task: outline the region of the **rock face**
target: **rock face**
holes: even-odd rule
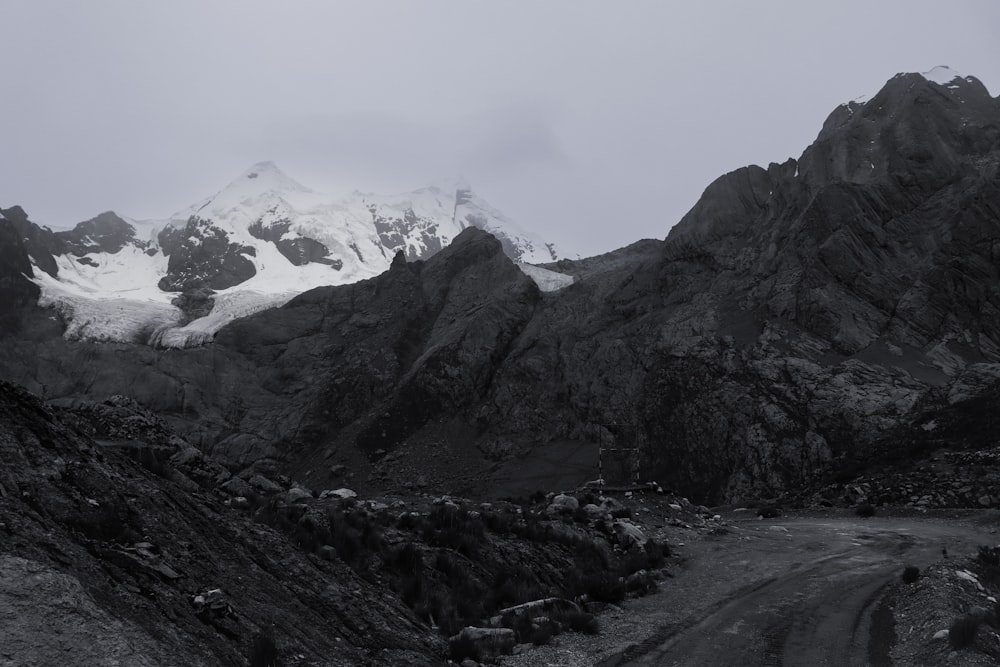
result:
[[[145,349],[14,337],[0,349],[2,375],[59,399],[125,393],[158,412],[206,451],[236,466],[275,455],[289,473],[311,478],[312,488],[331,488],[331,464],[349,466],[357,489],[396,487],[424,478],[429,486],[474,493],[501,492],[510,480],[571,474],[574,483],[597,477],[597,444],[639,447],[642,475],[703,503],[769,496],[814,483],[852,460],[877,451],[884,437],[925,410],[987,390],[1000,376],[1000,249],[1000,103],[971,77],[940,84],[919,75],[899,75],[868,103],[839,106],[798,161],[741,169],[716,180],[664,241],[643,241],[602,257],[547,265],[577,280],[559,292],[543,293],[503,253],[503,242],[470,228],[428,260],[407,262],[400,252],[387,272],[356,284],[312,290],[275,309],[239,320],[218,332],[213,346],[174,354]]]
[[[34,274],[22,239],[16,224],[5,215],[11,211],[0,212],[0,328],[7,330],[16,326],[17,313],[22,309],[37,302],[41,290],[29,280]]]
[[[163,254],[169,258],[167,273],[157,284],[162,291],[175,292],[207,288],[215,290],[223,290],[244,282],[255,275],[257,269],[248,257],[256,256],[255,248],[230,241],[226,232],[209,221],[193,217],[181,228],[169,227],[160,232],[158,238]]]
[[[135,464],[117,449],[89,438],[24,391],[0,382],[0,533],[0,620],[4,628],[4,658],[14,665],[62,664],[70,654],[81,664],[190,665],[244,665],[255,633],[271,634],[284,656],[297,655],[300,664],[344,665],[371,664],[370,646],[387,648],[373,661],[382,664],[431,664],[442,651],[441,645],[388,590],[365,581],[340,560],[320,560],[297,548],[281,535],[226,507],[208,486],[184,489],[174,480],[163,479],[155,466]],[[155,425],[130,431],[122,425],[142,413],[122,402],[98,413],[97,423],[114,426],[119,437],[157,432]]]

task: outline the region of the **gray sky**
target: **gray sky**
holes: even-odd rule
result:
[[[595,255],[645,237],[663,237],[715,177],[746,164],[777,162],[800,155],[837,103],[875,91],[894,74],[945,65],[981,79],[994,95],[1000,93],[1000,1],[713,2],[533,0],[383,2],[303,1],[0,0],[0,206],[22,205],[36,222],[63,227],[110,209],[135,218],[163,217],[217,191],[254,162],[273,159],[290,176],[317,190],[404,191],[457,175],[520,224],[574,252]]]

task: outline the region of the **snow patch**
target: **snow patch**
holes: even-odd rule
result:
[[[553,271],[521,262],[516,262],[517,265],[523,273],[533,280],[542,292],[553,292],[559,290],[572,284],[575,280],[573,276]]]
[[[185,348],[204,344],[211,341],[216,333],[226,325],[235,320],[271,308],[283,306],[298,293],[278,294],[270,294],[246,290],[238,290],[216,295],[212,311],[207,316],[194,320],[183,327],[164,327],[158,330],[150,337],[149,344],[156,347],[171,348]]]
[[[963,78],[962,75],[946,66],[936,66],[929,71],[920,73],[927,80],[940,85],[944,85],[948,84],[954,80]]]

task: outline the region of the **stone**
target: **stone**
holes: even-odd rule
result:
[[[330,491],[326,491],[327,497],[333,497],[337,498],[344,499],[356,498],[358,494],[354,491],[350,489],[346,488],[341,488],[334,490]]]
[[[200,461],[203,457],[203,453],[195,447],[191,446],[187,446],[173,455],[170,459],[174,465],[181,466],[190,464],[196,461]]]
[[[266,494],[274,494],[279,493],[283,490],[281,486],[261,475],[255,473],[249,480],[250,486],[259,491]],[[246,495],[242,493],[238,495]]]
[[[286,502],[291,504],[304,502],[312,498],[311,492],[300,487],[293,487],[286,493]]]
[[[237,509],[245,510],[250,508],[250,503],[247,497],[241,496],[236,496],[230,500],[230,506]]]
[[[623,520],[617,520],[612,524],[612,528],[620,544],[627,547],[632,546],[636,546],[640,547],[645,546],[648,539],[641,529],[630,522]]]
[[[569,513],[573,512],[579,508],[579,501],[573,496],[565,494],[559,494],[554,497],[546,510],[548,514],[554,514]]]
[[[452,642],[460,639],[474,642],[485,655],[497,655],[509,653],[517,641],[514,631],[508,628],[480,628],[468,625],[457,634],[451,637]]]
[[[253,488],[249,483],[238,477],[232,477],[221,485],[219,488],[226,493],[232,496],[241,497],[245,498],[252,493]]]

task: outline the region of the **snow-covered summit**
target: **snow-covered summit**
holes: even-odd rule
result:
[[[920,74],[927,80],[940,85],[946,85],[950,83],[955,79],[963,79],[964,77],[959,73],[947,66],[941,65],[935,67],[928,71]]]
[[[137,242],[125,253],[98,251],[57,257],[58,274],[39,278],[44,303],[61,309],[69,324],[68,335],[105,340],[139,340],[165,346],[182,346],[204,342],[232,319],[284,303],[301,292],[318,286],[345,284],[372,277],[388,269],[395,254],[401,250],[409,261],[425,259],[447,245],[465,228],[473,226],[492,233],[500,241],[505,253],[517,263],[545,263],[560,258],[555,247],[520,227],[480,197],[462,180],[390,196],[355,192],[342,196],[306,188],[269,161],[256,163],[215,194],[181,210],[164,220],[139,222],[125,218]]]

